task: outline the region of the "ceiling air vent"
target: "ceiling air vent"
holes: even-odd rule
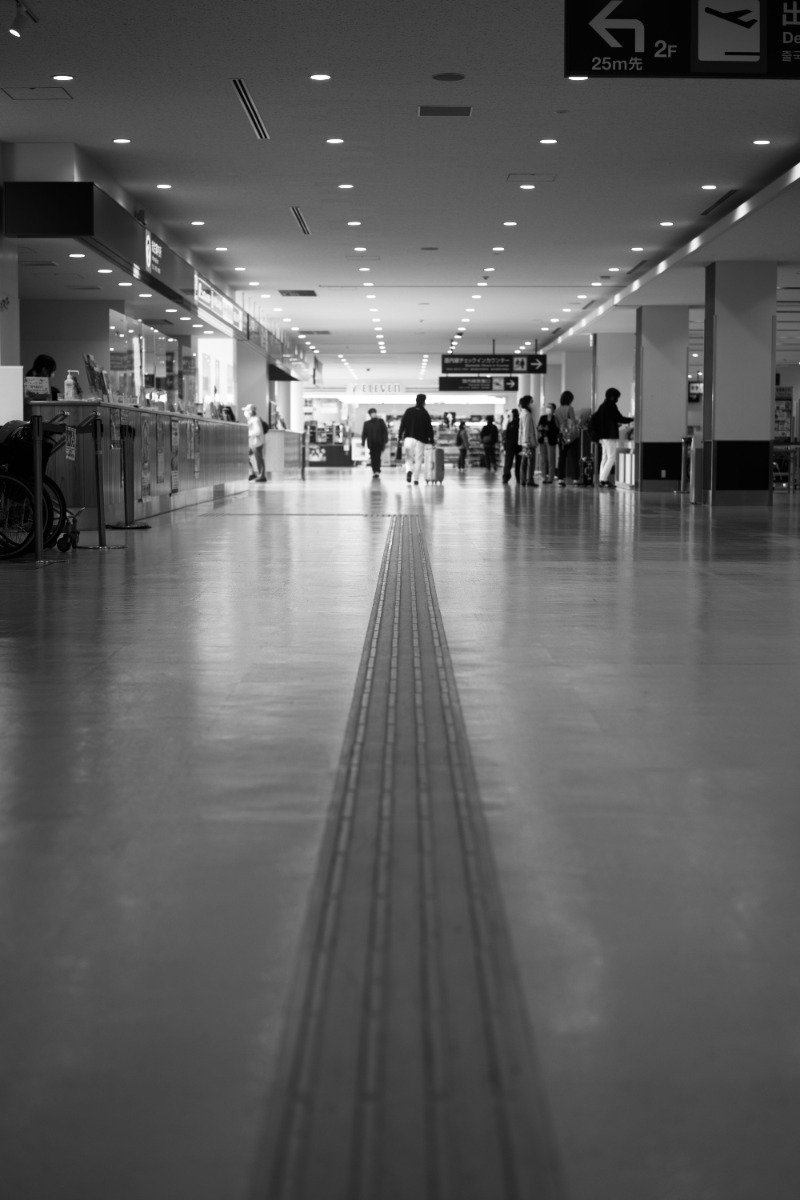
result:
[[[317,292],[313,290],[287,290],[279,289],[279,295],[286,297],[317,297]]]
[[[310,235],[310,229],[307,224],[299,207],[295,206],[291,206],[291,210],[301,230],[304,235]]]
[[[269,140],[269,134],[243,79],[233,77],[231,81],[254,132],[257,138],[261,140]]]
[[[13,100],[23,101],[30,100],[56,100],[73,99],[72,95],[63,87],[39,86],[41,87],[11,87],[3,88],[2,91]]]
[[[472,106],[450,106],[428,105],[420,105],[418,111],[419,117],[470,117],[472,114]]]
[[[706,209],[700,214],[703,216],[708,216],[732,196],[736,194],[737,189],[730,189],[717,199]]]
[[[330,336],[330,330],[301,330],[300,332],[306,336]]]

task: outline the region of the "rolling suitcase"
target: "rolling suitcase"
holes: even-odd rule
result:
[[[426,483],[438,483],[443,484],[444,480],[445,463],[444,452],[443,448],[430,445],[426,445],[424,451],[424,456],[423,467],[426,479]]]

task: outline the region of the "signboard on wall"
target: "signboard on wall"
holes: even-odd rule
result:
[[[519,388],[519,381],[517,376],[440,376],[439,381],[439,391],[470,392],[517,392]]]
[[[526,373],[545,374],[547,370],[547,360],[545,354],[497,355],[442,355],[442,374],[468,374],[506,375]]]
[[[674,0],[656,5],[652,0],[565,0],[565,75],[620,79],[713,77],[794,79],[800,77],[800,4],[795,0],[716,0],[713,5],[704,0]]]

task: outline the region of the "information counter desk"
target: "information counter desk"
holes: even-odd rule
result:
[[[61,403],[31,403],[24,416],[40,415],[44,422],[53,422],[66,413],[65,426],[82,427],[71,449],[68,445],[54,451],[45,470],[61,487],[71,508],[83,508],[78,527],[96,530],[95,444],[88,419],[97,412],[101,422],[102,472],[106,521],[112,523],[125,521],[127,499],[128,515],[141,519],[245,490],[249,473],[247,425],[243,424],[90,401],[68,401]]]

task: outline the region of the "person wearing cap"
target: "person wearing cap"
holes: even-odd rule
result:
[[[434,436],[431,418],[425,407],[426,394],[418,394],[414,406],[408,408],[404,413],[399,426],[398,436],[403,442],[403,451],[405,460],[407,481],[418,485],[420,472],[423,466],[425,445],[434,445]]]
[[[242,411],[247,423],[249,448],[251,459],[251,472],[249,476],[249,481],[260,482],[266,482],[264,454],[265,435],[261,419],[257,414],[254,404],[249,404],[244,407]]]
[[[388,429],[384,420],[377,415],[377,410],[373,407],[368,410],[368,420],[364,423],[362,431],[362,444],[368,447],[373,475],[373,478],[379,478],[381,471],[381,456],[389,441]]]

